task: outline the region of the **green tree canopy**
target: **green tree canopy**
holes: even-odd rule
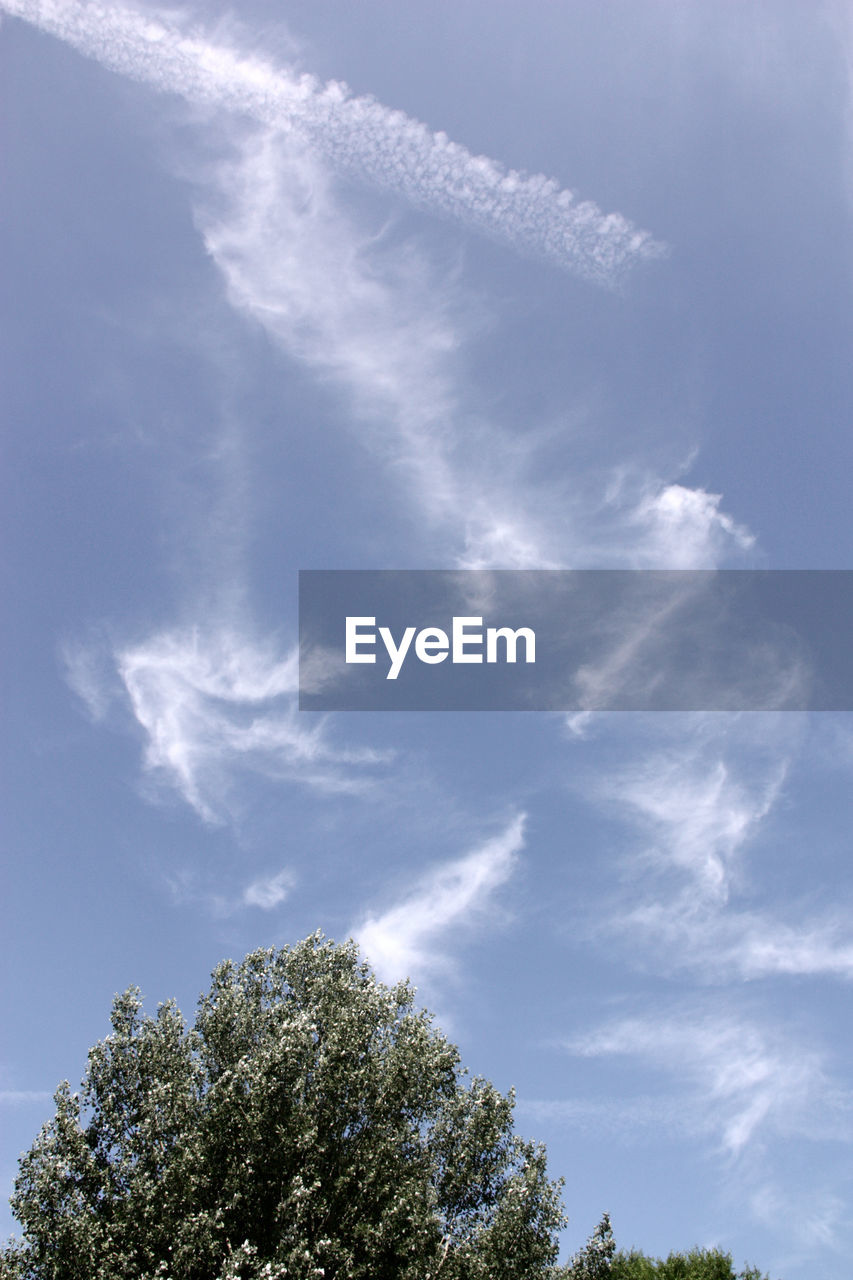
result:
[[[767,1280],[767,1276],[756,1268],[748,1265],[736,1272],[731,1254],[715,1248],[707,1249],[697,1247],[685,1252],[672,1252],[664,1259],[650,1258],[635,1250],[628,1252],[619,1251],[615,1254],[610,1275],[612,1280]]]
[[[565,1280],[768,1280],[759,1270],[749,1266],[736,1273],[731,1255],[720,1250],[695,1248],[685,1252],[672,1252],[664,1259],[650,1257],[637,1250],[623,1251],[616,1248],[609,1216],[606,1212],[583,1249],[578,1252],[564,1270]]]
[[[172,1001],[146,1016],[135,988],[115,998],[111,1034],[92,1049],[80,1095],[61,1085],[55,1096],[56,1112],[22,1160],[11,1204],[24,1229],[23,1241],[5,1246],[1,1274],[33,1280],[249,1280],[320,1277],[374,1280],[529,1280],[550,1274],[557,1250],[555,1233],[564,1223],[559,1183],[547,1178],[544,1150],[513,1134],[513,1098],[461,1070],[458,1052],[414,1004],[414,990],[405,982],[390,989],[375,979],[352,943],[337,946],[318,933],[290,949],[254,951],[239,966],[227,961],[216,969],[190,1029]]]
[[[604,1213],[600,1222],[582,1250],[574,1256],[565,1271],[565,1275],[572,1280],[608,1280],[612,1273],[612,1264],[616,1249],[609,1214]]]

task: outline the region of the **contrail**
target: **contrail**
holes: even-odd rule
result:
[[[636,261],[663,256],[665,247],[617,213],[605,214],[591,202],[576,202],[571,192],[542,175],[525,175],[477,155],[418,121],[365,96],[353,96],[345,84],[333,80],[324,84],[311,75],[299,74],[211,40],[200,31],[181,28],[178,15],[154,11],[150,16],[120,4],[84,3],[79,0],[0,0],[0,9],[54,35],[113,71],[192,101],[238,112],[284,132],[294,131],[334,165],[400,196],[419,208],[455,220],[601,284],[612,284]]]

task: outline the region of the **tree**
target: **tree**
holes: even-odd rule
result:
[[[0,1275],[31,1280],[278,1280],[314,1277],[373,1280],[527,1280],[552,1274],[557,1231],[565,1222],[558,1183],[547,1178],[544,1149],[516,1137],[512,1125],[513,1097],[462,1071],[457,1050],[414,1005],[414,991],[406,982],[388,989],[361,963],[355,944],[335,945],[318,933],[289,949],[253,951],[240,965],[221,963],[189,1029],[172,1001],[145,1016],[137,988],[115,998],[111,1034],[92,1049],[80,1095],[63,1083],[55,1094],[56,1112],[22,1160],[11,1204],[24,1229],[23,1241],[5,1246]]]
[[[619,1251],[614,1256],[611,1274],[612,1280],[768,1280],[758,1269],[748,1266],[736,1273],[731,1255],[718,1249],[694,1248],[685,1253],[672,1252],[664,1259],[653,1259],[635,1250],[628,1252]]]
[[[566,1270],[566,1275],[572,1280],[607,1280],[612,1274],[612,1264],[616,1249],[609,1214],[604,1213],[600,1222],[582,1250],[573,1257]]]
[[[736,1273],[731,1255],[718,1249],[692,1249],[686,1253],[672,1252],[664,1259],[655,1259],[633,1249],[627,1252],[616,1248],[609,1216],[605,1213],[592,1236],[566,1267],[564,1273],[566,1280],[768,1280],[765,1276],[755,1268],[748,1266]]]

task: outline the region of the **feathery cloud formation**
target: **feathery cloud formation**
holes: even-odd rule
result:
[[[635,567],[665,567],[675,569],[715,567],[730,550],[749,551],[754,545],[755,539],[751,532],[720,510],[721,495],[709,493],[702,489],[692,489],[677,483],[648,491],[641,497],[630,517],[630,521],[641,534],[639,548],[641,560]]]
[[[117,666],[137,720],[147,733],[146,764],[150,770],[164,773],[203,818],[214,823],[226,817],[230,777],[241,769],[250,769],[276,779],[296,781],[322,792],[355,792],[368,785],[362,769],[380,762],[377,753],[364,750],[349,751],[333,748],[325,737],[322,722],[308,725],[296,710],[297,660],[295,652],[282,661],[272,653],[230,633],[206,636],[193,632],[161,635],[117,655]]]
[[[414,486],[427,517],[462,530],[463,544],[453,557],[462,567],[554,567],[640,558],[641,563],[680,568],[716,564],[727,551],[748,545],[749,536],[718,510],[718,497],[678,485],[656,485],[641,494],[610,498],[601,522],[587,509],[568,513],[566,495],[538,493],[534,503],[519,496],[518,459],[495,443],[495,430],[462,433],[450,358],[462,335],[439,304],[417,312],[437,282],[424,280],[425,264],[406,246],[380,263],[331,195],[327,166],[358,174],[435,212],[447,215],[595,279],[609,280],[640,258],[658,256],[660,247],[617,215],[604,216],[590,204],[576,204],[550,180],[508,172],[369,98],[353,98],[341,84],[324,85],[187,27],[178,14],[69,0],[0,0],[0,7],[50,32],[109,68],[196,103],[212,105],[262,124],[261,136],[245,142],[238,165],[222,165],[218,180],[228,208],[201,207],[198,218],[209,251],[226,278],[232,303],[262,323],[294,355],[348,383],[364,419],[373,414],[370,446]]]
[[[0,1105],[17,1107],[32,1104],[42,1105],[52,1100],[53,1095],[49,1091],[31,1090],[18,1090],[0,1089]]]
[[[517,474],[507,475],[505,463],[514,453],[497,426],[489,425],[488,446],[467,423],[463,382],[455,363],[466,334],[446,282],[438,279],[415,245],[403,243],[386,248],[371,229],[362,228],[337,197],[325,166],[305,147],[268,131],[241,140],[236,160],[218,166],[213,191],[199,197],[196,218],[208,252],[224,276],[231,305],[262,326],[289,355],[342,386],[352,399],[359,439],[393,475],[395,492],[414,497],[433,537],[449,536],[453,557],[467,567],[487,563],[520,568],[549,565],[548,531],[519,494]]]
[[[487,908],[497,889],[509,879],[517,865],[517,855],[523,847],[525,815],[520,814],[499,835],[459,859],[441,864],[430,871],[406,898],[377,917],[370,914],[353,932],[362,950],[379,975],[387,982],[446,968],[448,935],[472,923]]]
[[[683,743],[677,751],[655,754],[601,786],[602,792],[622,807],[626,807],[652,838],[640,855],[644,862],[663,872],[675,870],[687,876],[689,894],[704,901],[724,902],[728,899],[736,866],[736,855],[770,809],[778,793],[784,771],[778,768],[769,780],[751,788],[720,755],[686,750]]]
[[[603,932],[629,939],[632,952],[665,973],[691,971],[716,982],[790,976],[853,978],[853,941],[848,919],[835,902],[827,909],[800,910],[790,901],[783,912],[779,907],[744,905],[751,883],[745,854],[780,797],[790,768],[791,741],[786,743],[783,728],[771,719],[763,732],[776,735],[763,746],[764,763],[757,768],[736,738],[727,752],[717,735],[726,732],[726,720],[705,717],[698,720],[700,742],[681,742],[677,748],[649,752],[641,763],[613,771],[597,788],[602,799],[626,813],[637,834],[628,862],[633,871],[629,900],[615,900]]]
[[[237,112],[286,133],[297,132],[330,163],[405,198],[414,205],[455,220],[601,283],[611,283],[634,262],[660,256],[664,248],[617,213],[604,214],[591,202],[576,203],[571,193],[543,175],[526,176],[470,151],[419,122],[368,97],[353,96],[342,82],[325,83],[213,41],[198,30],[183,29],[178,15],[158,9],[149,14],[117,3],[84,3],[79,0],[2,0],[2,9],[53,34],[114,71],[198,103]]]
[[[680,1110],[688,1129],[698,1125],[716,1135],[723,1153],[739,1157],[760,1132],[767,1129],[786,1135],[829,1136],[834,1123],[827,1117],[837,1100],[818,1052],[782,1034],[735,1015],[719,1013],[701,1017],[692,1009],[675,1016],[634,1017],[615,1021],[587,1035],[567,1041],[565,1047],[577,1056],[596,1057],[619,1055],[632,1057],[675,1077],[679,1085],[674,1107]]]
[[[117,650],[111,658],[135,718],[146,734],[145,767],[154,775],[166,779],[205,822],[220,823],[231,817],[235,781],[241,774],[254,773],[275,780],[298,783],[322,793],[354,793],[370,787],[369,769],[387,758],[374,751],[338,749],[329,742],[323,722],[300,716],[296,708],[297,653],[280,658],[271,646],[263,646],[230,629],[205,634],[198,629],[160,633],[137,645]],[[102,713],[106,694],[91,678],[92,664],[83,664],[86,680],[74,679],[79,662],[70,664],[69,680],[97,718]],[[276,889],[255,885],[250,903],[270,906],[269,897],[286,889],[283,879]]]
[[[425,518],[431,540],[437,536],[447,543],[432,553],[466,568],[541,568],[628,563],[634,567],[709,568],[752,547],[752,536],[719,509],[720,495],[621,473],[605,494],[569,491],[569,477],[554,477],[555,483],[527,482],[525,473],[536,446],[492,423],[476,423],[458,357],[467,335],[453,288],[440,278],[413,243],[384,244],[372,228],[364,228],[338,198],[325,166],[301,143],[266,129],[240,141],[236,157],[215,169],[212,186],[198,197],[196,219],[209,254],[224,276],[231,305],[259,324],[291,356],[343,387],[352,398],[360,440],[393,475],[394,491],[413,496]]]
[[[701,975],[704,981],[748,980],[789,976],[853,979],[853,944],[848,913],[831,910],[792,924],[769,911],[736,909],[685,890],[663,899],[646,900],[615,919],[613,929],[632,937],[635,947],[642,939],[646,961],[653,952],[664,971],[691,970]]]
[[[271,910],[280,905],[288,896],[295,882],[295,877],[289,869],[285,868],[277,873],[269,876],[258,878],[246,887],[242,896],[242,903],[247,906],[253,906],[266,910]]]

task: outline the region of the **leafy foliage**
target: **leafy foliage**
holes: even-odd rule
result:
[[[741,1271],[735,1271],[731,1255],[720,1250],[694,1248],[686,1253],[671,1252],[665,1259],[651,1259],[636,1251],[619,1252],[615,1255],[611,1273],[612,1280],[768,1280],[757,1268],[747,1266]]]
[[[576,1254],[565,1269],[566,1280],[767,1280],[766,1276],[749,1265],[741,1271],[735,1272],[731,1255],[716,1249],[695,1248],[686,1253],[671,1252],[665,1260],[652,1258],[636,1250],[627,1252],[616,1249],[609,1216],[605,1212],[595,1231],[581,1251]]]
[[[616,1249],[609,1214],[604,1213],[600,1222],[582,1250],[573,1257],[566,1270],[566,1275],[573,1280],[605,1280],[612,1275],[612,1264]]]
[[[389,989],[374,978],[352,943],[338,947],[318,933],[292,948],[254,951],[239,965],[220,964],[189,1030],[174,1003],[163,1004],[153,1018],[143,1014],[138,990],[130,989],[113,1003],[112,1034],[92,1049],[80,1096],[63,1083],[55,1095],[56,1112],[22,1160],[11,1205],[24,1228],[24,1242],[7,1244],[0,1260],[0,1275],[29,1280],[275,1280],[329,1276],[345,1280],[525,1280],[553,1274],[557,1231],[564,1223],[559,1184],[547,1178],[544,1150],[512,1133],[513,1101],[482,1078],[466,1079],[456,1050],[413,1003],[414,991],[405,983]]]

